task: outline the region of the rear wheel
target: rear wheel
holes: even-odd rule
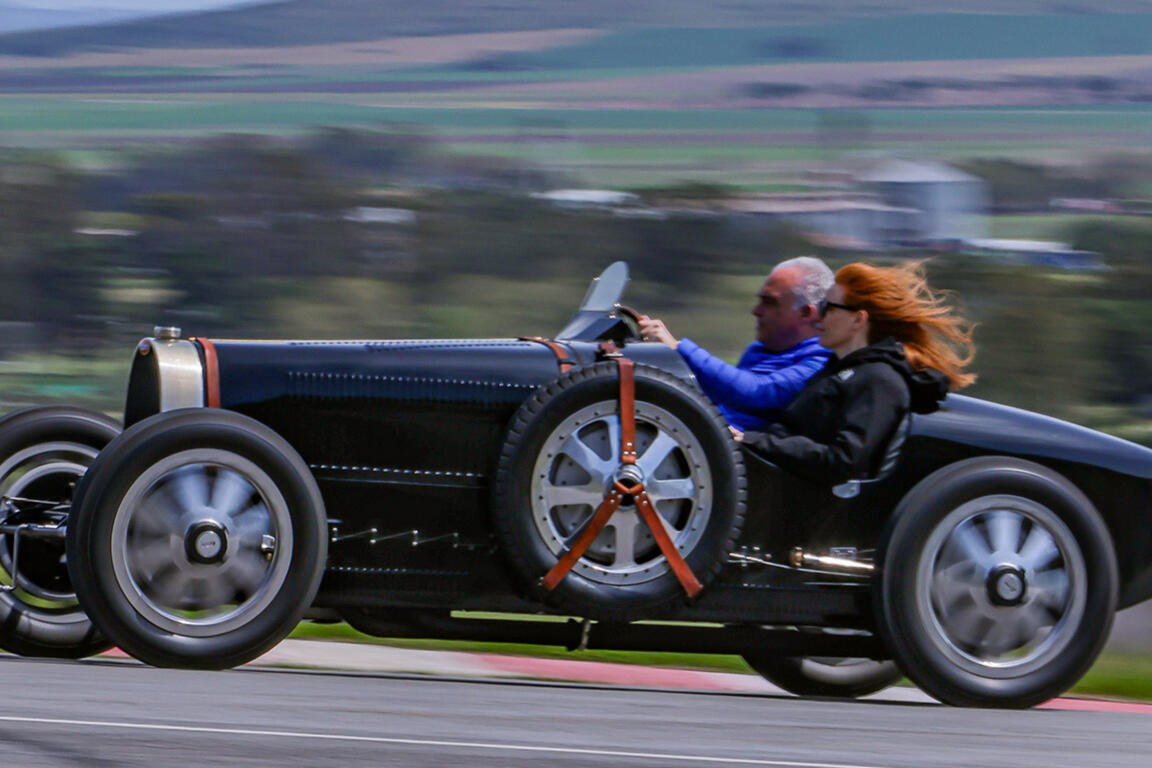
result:
[[[770,682],[791,693],[806,697],[856,698],[876,693],[893,685],[902,678],[902,673],[893,662],[859,658],[758,656],[745,654],[744,658],[752,668]]]
[[[10,414],[0,421],[0,517],[10,524],[29,523],[55,528],[65,522],[76,485],[102,448],[121,431],[118,423],[100,413],[72,407],[36,407]],[[0,647],[20,655],[62,658],[80,658],[106,650],[111,644],[98,632],[78,603],[68,575],[63,538],[32,538],[23,533],[17,546],[15,533],[0,534],[0,583],[11,588],[0,591]]]
[[[193,409],[159,414],[131,428],[97,459],[78,492],[78,514],[68,530],[69,567],[81,600],[95,622],[127,652],[152,665],[200,668],[226,668],[247,662],[271,648],[294,628],[315,595],[325,565],[327,528],[321,498],[306,465],[282,438],[252,419],[225,410]]]
[[[1028,707],[1054,697],[1073,685],[1088,670],[1107,638],[1116,605],[1118,576],[1113,544],[1109,532],[1088,499],[1066,479],[1043,466],[1014,458],[988,457],[960,462],[934,473],[917,485],[899,505],[881,551],[883,567],[878,583],[881,632],[908,677],[942,702],[961,706]]]

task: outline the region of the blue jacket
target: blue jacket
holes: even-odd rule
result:
[[[735,367],[712,355],[688,338],[681,338],[678,350],[696,377],[703,391],[718,407],[729,423],[743,431],[761,431],[774,422],[812,376],[824,367],[832,353],[819,345],[817,337],[812,337],[780,353],[772,353],[758,341],[749,345]]]

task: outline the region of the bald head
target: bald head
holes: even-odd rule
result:
[[[789,275],[788,279],[791,285],[797,307],[807,304],[816,305],[824,299],[834,282],[834,273],[823,261],[815,257],[803,256],[780,262],[771,272],[786,271]]]
[[[758,301],[751,313],[757,318],[756,337],[770,352],[782,352],[817,334],[815,325],[818,319],[816,306],[824,297],[833,282],[833,273],[821,260],[810,257],[801,257],[780,263],[772,270],[758,294]]]

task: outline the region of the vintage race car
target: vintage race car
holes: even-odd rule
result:
[[[858,696],[891,684],[903,674],[944,703],[1018,708],[1044,701],[1073,685],[1093,663],[1107,637],[1115,611],[1152,596],[1151,450],[1068,423],[955,394],[938,413],[910,418],[891,440],[881,473],[830,488],[789,475],[742,452],[676,352],[639,339],[633,312],[618,304],[628,277],[622,262],[597,277],[572,322],[552,339],[361,341],[212,341],[161,328],[134,350],[124,426],[80,409],[52,407],[17,412],[0,421],[0,559],[0,645],[19,654],[80,657],[114,644],[151,665],[220,669],[250,661],[281,640],[301,619],[340,620],[370,634],[558,644],[577,647],[740,653],[763,675],[798,694]],[[538,620],[541,613],[572,617],[567,622]]]

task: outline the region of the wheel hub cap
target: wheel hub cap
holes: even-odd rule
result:
[[[212,564],[221,562],[224,558],[227,551],[228,541],[226,529],[216,521],[203,521],[190,526],[185,535],[185,549],[190,561],[202,564]]]
[[[987,587],[989,598],[993,604],[1004,606],[1014,606],[1022,603],[1027,591],[1027,582],[1024,572],[1014,566],[1005,564],[993,569],[987,580]]]
[[[617,482],[627,488],[633,488],[644,483],[645,475],[642,469],[638,465],[625,464],[620,466],[612,476],[613,483]]]
[[[250,459],[222,449],[196,448],[165,456],[141,472],[122,498],[111,529],[112,563],[118,588],[143,620],[165,631],[185,636],[206,637],[222,635],[246,625],[276,599],[288,573],[293,548],[291,510],[270,475]]]
[[[534,467],[531,493],[534,523],[547,546],[559,557],[583,528],[617,483],[630,491],[641,484],[676,547],[683,553],[691,552],[706,532],[712,505],[711,474],[702,444],[687,426],[673,414],[648,402],[636,404],[636,462],[624,464],[620,451],[620,426],[617,403],[611,399],[578,409],[556,426],[544,441]],[[632,496],[628,493],[602,532],[573,567],[573,572],[600,584],[623,585],[642,583],[657,578],[670,570],[648,527],[637,512]]]
[[[1012,494],[995,494],[966,501],[943,518],[929,536],[918,564],[918,606],[932,641],[945,657],[966,671],[984,677],[1019,677],[1042,668],[1068,648],[1084,615],[1089,572],[1075,536],[1057,513],[1037,501]]]

